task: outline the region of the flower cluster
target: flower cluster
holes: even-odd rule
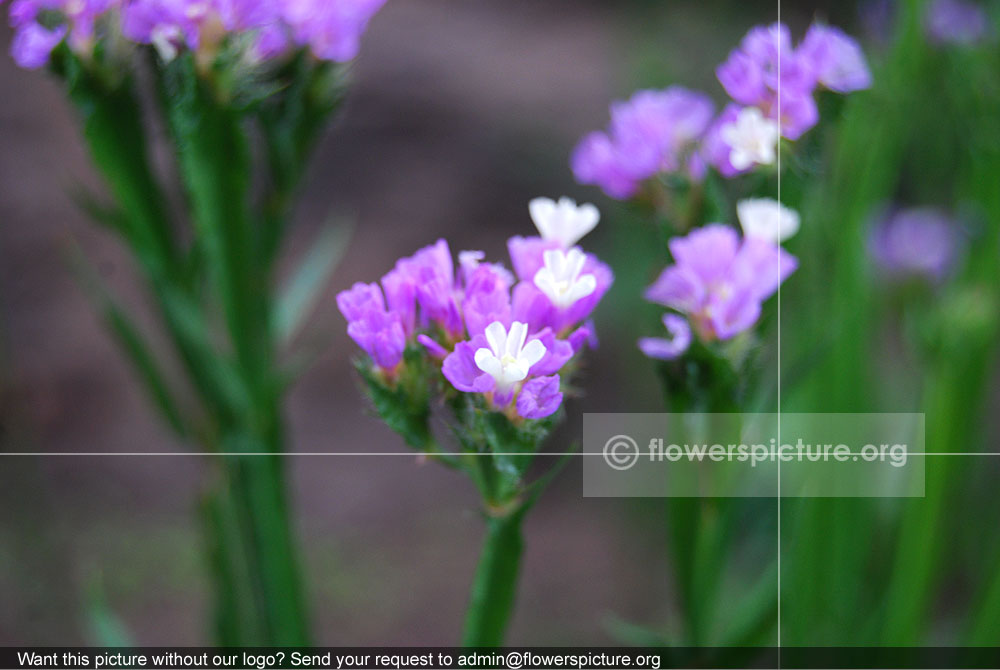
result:
[[[752,327],[760,317],[762,305],[797,267],[797,260],[780,247],[780,242],[794,234],[798,227],[798,214],[767,198],[740,202],[738,212],[744,235],[741,240],[734,228],[721,224],[711,224],[694,230],[686,236],[672,239],[669,245],[675,264],[666,268],[644,294],[650,301],[669,307],[687,318],[670,312],[662,320],[671,338],[644,338],[639,341],[640,350],[652,358],[673,359],[684,353],[692,341],[691,328],[702,341],[726,340]]]
[[[579,183],[600,185],[610,197],[625,199],[636,194],[644,181],[661,173],[680,172],[695,180],[701,179],[710,165],[727,178],[776,161],[779,137],[796,140],[819,120],[814,93],[819,86],[842,94],[870,87],[871,78],[863,53],[854,40],[835,27],[813,23],[800,45],[794,48],[787,26],[779,23],[753,28],[715,73],[733,101],[714,117],[714,105],[706,95],[675,86],[662,91],[639,91],[629,101],[612,104],[609,130],[590,133],[578,144],[571,157],[571,166]]]
[[[869,252],[876,262],[892,276],[900,278],[918,277],[938,282],[945,278],[953,266],[958,255],[960,238],[957,224],[945,213],[935,208],[912,208],[895,211],[882,219],[874,228],[869,238]]]
[[[211,54],[229,34],[246,36],[248,58],[255,61],[273,58],[297,48],[307,48],[317,59],[343,62],[357,55],[360,37],[369,21],[386,0],[12,0],[9,20],[16,31],[11,50],[15,61],[23,68],[38,68],[46,64],[53,49],[65,39],[74,52],[84,55],[91,54],[101,26],[110,34],[119,24],[121,36],[134,43],[153,45],[164,60],[172,60],[182,48]]]
[[[482,394],[491,408],[528,419],[541,419],[557,411],[563,399],[559,372],[594,336],[588,318],[613,281],[612,271],[596,257],[581,250],[575,243],[595,226],[600,215],[592,205],[578,206],[566,197],[557,202],[541,198],[531,202],[529,209],[540,236],[510,238],[508,246],[514,273],[499,264],[483,263],[483,251],[459,252],[457,269],[444,239],[398,261],[378,284],[357,284],[337,296],[338,305],[348,322],[348,334],[368,355],[381,377],[390,382],[404,373],[406,347],[419,346],[426,359],[436,362],[449,383],[459,392]]]

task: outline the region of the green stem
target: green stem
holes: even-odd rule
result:
[[[521,530],[521,525],[526,508],[522,507],[505,517],[488,517],[486,538],[472,587],[462,643],[468,647],[493,647],[502,646],[514,603],[523,544]]]

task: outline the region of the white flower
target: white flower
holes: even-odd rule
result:
[[[737,212],[739,221],[743,229],[745,237],[754,237],[766,240],[776,245],[796,234],[800,225],[800,219],[797,212],[784,206],[778,201],[768,198],[742,200],[737,205]]]
[[[546,352],[545,344],[536,339],[524,345],[527,334],[527,324],[520,322],[513,322],[508,333],[501,321],[494,321],[485,330],[485,336],[489,344],[489,348],[480,348],[475,352],[474,359],[478,368],[495,379],[497,391],[504,392],[526,378],[531,367],[543,358]]]
[[[597,225],[600,215],[596,207],[588,203],[577,206],[575,201],[566,197],[559,198],[558,203],[549,198],[539,197],[530,201],[529,206],[530,215],[543,239],[558,241],[563,248],[570,248]]]
[[[777,147],[780,131],[778,123],[763,116],[762,112],[757,107],[745,107],[739,111],[736,121],[723,125],[720,131],[720,137],[731,149],[729,160],[735,169],[744,170],[755,164],[770,164],[775,162],[777,154]]]
[[[579,248],[573,248],[566,252],[559,250],[546,250],[543,255],[544,266],[537,271],[534,277],[534,284],[557,308],[565,308],[596,291],[597,282],[593,274],[580,275],[586,260],[585,254]]]
[[[178,54],[178,50],[175,44],[182,37],[180,29],[176,26],[164,24],[158,24],[152,28],[150,35],[151,43],[160,57],[164,62],[168,63],[174,60]]]

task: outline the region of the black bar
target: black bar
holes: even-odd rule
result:
[[[810,669],[833,668],[877,668],[918,670],[936,668],[1000,668],[1000,647],[954,648],[934,647],[838,647],[816,648],[797,647],[741,648],[562,648],[540,647],[525,648],[353,647],[280,648],[190,647],[0,647],[0,667],[18,670],[25,668],[99,670],[110,668],[151,668],[161,670],[203,670],[211,668],[250,668],[256,670],[280,670],[310,668],[316,670],[388,670],[472,668],[487,670],[500,670],[608,668],[653,668],[657,670],[676,668],[797,668]]]

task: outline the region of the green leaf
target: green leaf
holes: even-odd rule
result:
[[[134,642],[132,636],[122,621],[108,605],[98,576],[91,581],[88,591],[86,603],[86,623],[91,644],[102,647],[126,647],[133,646]]]
[[[605,618],[604,626],[615,640],[629,646],[651,648],[669,646],[669,642],[663,634],[640,625],[625,620],[615,615],[610,615]]]
[[[404,354],[404,366],[399,379],[391,384],[374,370],[367,359],[358,360],[356,366],[366,385],[369,396],[377,413],[387,426],[402,437],[409,446],[421,451],[427,451],[435,448],[430,426],[431,413],[423,352],[411,346]]]
[[[273,331],[278,342],[288,342],[299,330],[307,316],[312,311],[321,292],[333,271],[345,254],[353,229],[353,224],[346,221],[324,227],[295,272],[283,289],[275,310]]]

